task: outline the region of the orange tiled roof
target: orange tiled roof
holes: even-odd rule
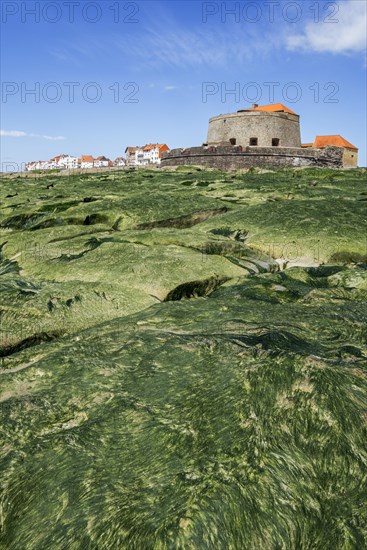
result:
[[[165,144],[157,143],[153,144],[148,144],[143,147],[144,150],[149,150],[157,148],[159,149],[163,147],[169,147]]]
[[[59,154],[61,155],[58,155],[54,157],[51,159],[49,160],[52,161],[57,161],[68,156],[69,155],[63,154]]]
[[[275,103],[277,104],[271,104],[263,106],[259,106],[246,109],[244,110],[247,111],[256,111],[275,112],[284,112],[292,114],[296,114],[295,112],[287,107],[280,103]]]
[[[160,144],[148,144],[143,147],[143,150],[147,150],[146,151],[154,149],[158,147],[159,149]]]
[[[359,149],[339,135],[327,135],[325,136],[316,136],[314,141],[313,146],[319,148],[323,148],[328,145],[332,145],[341,147],[345,147],[357,150]]]
[[[131,153],[129,152],[133,152],[137,151],[138,147],[134,147],[128,146],[130,147],[126,147],[125,152],[125,153],[127,152]]]
[[[81,157],[81,161],[84,162],[94,162],[95,159],[92,156],[88,155],[82,155]]]
[[[169,151],[169,147],[165,144],[159,144],[159,157],[160,159],[162,157],[162,153],[165,151]]]

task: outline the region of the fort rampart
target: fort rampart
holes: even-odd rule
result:
[[[239,112],[224,115],[220,115],[210,118],[209,123],[207,141],[208,145],[220,145],[224,143],[245,146],[256,145],[262,147],[271,147],[275,145],[282,147],[301,147],[300,123],[298,115],[284,112],[276,112],[272,113],[260,111],[237,111]],[[257,140],[253,144],[252,140]]]
[[[161,166],[201,165],[215,168],[226,171],[252,167],[320,167],[343,168],[343,148],[330,146],[323,149],[294,147],[249,147],[225,145],[226,146],[206,146],[174,149],[163,153]]]

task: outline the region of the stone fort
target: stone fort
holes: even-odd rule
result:
[[[209,119],[207,142],[201,146],[182,149],[174,149],[163,154],[162,161],[162,166],[201,165],[227,170],[259,166],[309,166],[339,168],[356,167],[358,162],[358,149],[340,135],[316,136],[313,143],[301,144],[300,116],[284,105],[279,103],[262,106],[255,104],[250,108],[240,110],[234,113],[217,115]]]

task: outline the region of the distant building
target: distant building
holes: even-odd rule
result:
[[[126,147],[125,151],[126,157],[126,164],[129,166],[143,166],[151,164],[160,164],[162,155],[163,152],[171,150],[166,144],[147,144],[143,146]]]
[[[79,164],[79,160],[78,157],[76,157],[64,154],[58,155],[60,156],[55,157],[48,162],[55,164],[55,168],[64,169],[73,169],[78,168]]]
[[[125,166],[126,164],[126,160],[122,157],[117,157],[114,161],[114,163],[113,161],[114,166]]]
[[[141,166],[148,164],[145,160],[144,155],[144,148],[142,147],[138,147],[136,153],[136,165]]]
[[[82,155],[80,159],[80,165],[81,169],[85,169],[92,168],[94,167],[94,163],[95,159],[90,155]]]
[[[80,167],[83,169],[110,167],[114,165],[114,163],[108,158],[102,155],[96,158],[90,155],[82,155],[80,159]]]
[[[308,143],[302,144],[302,148],[308,148],[310,147],[323,149],[328,146],[337,146],[343,148],[343,167],[358,167],[358,148],[353,145],[340,135],[326,135],[324,136],[316,136],[313,143]]]
[[[100,156],[96,158],[98,159],[94,159],[94,167],[107,167],[111,166],[111,160],[107,158],[104,156]]]
[[[162,153],[165,151],[169,151],[169,147],[165,144],[148,144],[143,147],[144,157],[144,164],[160,164],[161,160]]]
[[[53,170],[60,169],[58,170],[69,169],[74,169],[79,167],[80,163],[78,157],[68,155],[64,154],[61,154],[47,161],[33,161],[26,164],[25,168],[27,171],[38,170]]]
[[[79,167],[80,163],[79,157],[67,155],[61,160],[61,166],[63,166],[67,169],[75,169]]]
[[[83,169],[102,168],[129,166],[142,166],[150,164],[160,164],[162,153],[170,150],[166,144],[149,144],[141,147],[127,147],[125,150],[126,158],[118,157],[113,161],[107,157],[102,155],[95,158],[91,155],[82,155],[78,157],[66,154],[61,154],[52,158],[47,161],[36,161],[28,162],[25,166],[25,170],[29,171],[36,170],[71,170],[79,168]]]
[[[47,161],[43,161],[39,160],[40,161],[35,161],[27,163],[25,167],[27,171],[39,170],[43,170],[46,169],[46,165],[49,163]]]
[[[136,147],[131,146],[127,146],[125,150],[126,160],[126,165],[128,166],[132,166],[136,165],[136,158],[139,147],[135,146]]]

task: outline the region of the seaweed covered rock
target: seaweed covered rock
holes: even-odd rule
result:
[[[367,387],[366,291],[364,174],[360,171],[302,170],[249,171],[232,174],[192,168],[178,171],[125,170],[120,173],[88,174],[73,177],[3,178],[0,218],[0,299],[1,333],[0,388],[1,548],[69,548],[204,549],[364,548],[367,535],[367,515],[365,506]]]

